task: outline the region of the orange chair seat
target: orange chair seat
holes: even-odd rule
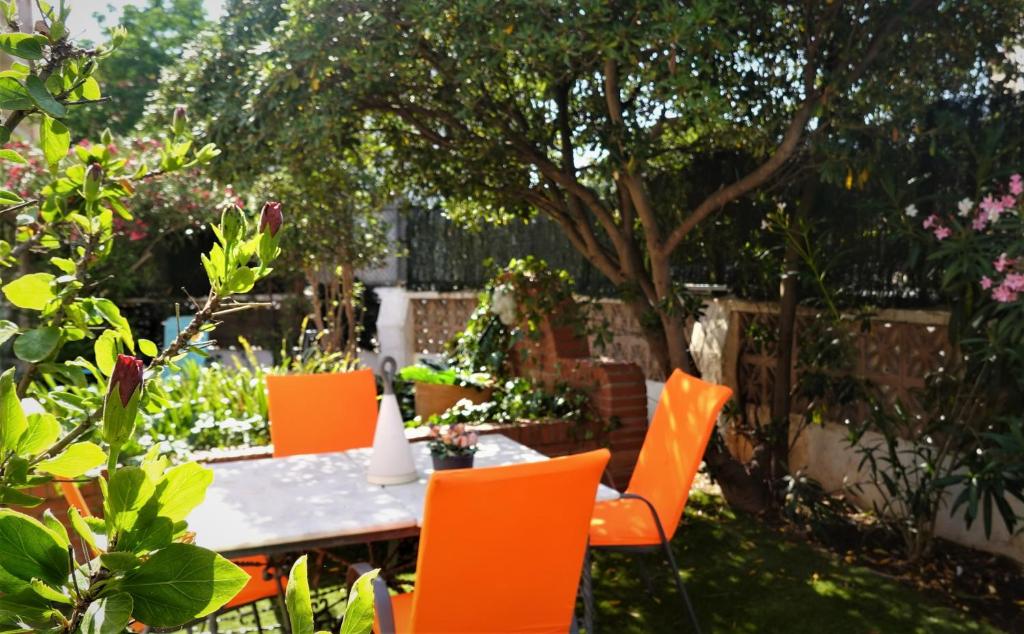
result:
[[[657,546],[662,543],[655,523],[648,507],[643,501],[634,499],[600,501],[595,504],[590,526],[590,546]]]
[[[222,608],[227,609],[243,606],[255,601],[276,596],[280,592],[275,578],[265,579],[263,573],[267,563],[267,557],[262,555],[241,558],[234,563],[259,563],[259,566],[245,565],[241,567],[250,577],[247,583],[239,593]]]
[[[410,630],[414,592],[409,592],[390,596],[391,604],[396,632],[402,633],[411,631]],[[379,634],[381,629],[375,612],[374,632]]]

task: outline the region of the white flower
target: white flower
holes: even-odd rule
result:
[[[918,210],[914,204],[910,204],[904,210],[907,217],[913,218],[918,215]]]
[[[963,198],[958,204],[958,215],[961,217],[967,217],[973,209],[973,203],[970,198]]]
[[[513,326],[516,321],[516,305],[514,292],[506,285],[499,285],[494,290],[492,294],[490,311],[498,317],[500,322],[507,327]]]

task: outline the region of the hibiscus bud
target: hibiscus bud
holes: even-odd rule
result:
[[[119,447],[130,438],[134,430],[135,421],[143,386],[144,367],[142,360],[126,355],[118,355],[114,368],[109,380],[107,394],[104,401],[103,422],[103,437],[113,447]]]
[[[103,169],[98,163],[92,163],[87,168],[85,174],[83,188],[83,194],[85,199],[90,202],[95,201],[99,195],[100,185],[103,179]]]
[[[172,119],[172,130],[175,135],[180,135],[184,133],[188,120],[186,107],[183,105],[179,105],[174,108]]]
[[[120,46],[126,40],[128,33],[127,29],[124,27],[119,25],[110,29],[110,45],[115,48]]]
[[[273,201],[269,201],[262,207],[259,223],[259,231],[262,233],[269,231],[271,237],[275,238],[283,223],[283,216],[280,202]]]

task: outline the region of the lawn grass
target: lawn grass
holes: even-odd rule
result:
[[[695,491],[673,546],[704,632],[856,633],[944,633],[1001,631],[954,610],[935,603],[933,599],[865,568],[845,564],[840,558],[789,538],[752,517],[736,517],[717,497]],[[676,592],[666,563],[654,556],[600,553],[595,557],[594,580],[598,609],[596,632],[689,632],[681,599]],[[654,594],[647,591],[637,563],[644,557],[654,579]]]
[[[716,496],[694,491],[673,545],[704,633],[746,632],[799,634],[942,633],[980,632],[993,633],[1001,631],[937,602],[933,598],[865,568],[846,564],[840,558],[784,534],[747,515],[738,517]],[[594,588],[598,610],[595,630],[597,634],[656,633],[674,634],[692,631],[666,565],[659,556],[596,552],[594,559]],[[241,624],[238,612],[220,617],[220,633],[254,631],[248,613]],[[261,602],[262,625],[276,630],[272,602]],[[643,559],[651,572],[653,592],[647,590],[639,566]],[[331,592],[331,604],[341,598],[340,590]],[[344,608],[340,602],[334,612]]]

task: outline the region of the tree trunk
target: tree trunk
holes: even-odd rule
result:
[[[341,301],[345,322],[345,334],[344,349],[347,353],[355,354],[358,347],[358,324],[356,318],[355,278],[351,266],[341,265]]]
[[[318,269],[314,267],[307,266],[304,270],[305,277],[311,289],[311,300],[312,308],[310,316],[313,321],[319,334],[325,330],[322,304],[320,298],[320,287]]]
[[[797,311],[799,300],[799,252],[791,239],[787,239],[783,265],[783,272],[780,284],[777,358],[775,366],[770,425],[771,459],[770,477],[776,482],[788,473],[788,455],[790,443],[790,417],[792,401],[792,377],[794,370],[793,352]],[[788,225],[792,226],[807,217],[814,204],[817,187],[817,177],[812,172],[804,181],[799,206],[793,211],[788,212]]]

